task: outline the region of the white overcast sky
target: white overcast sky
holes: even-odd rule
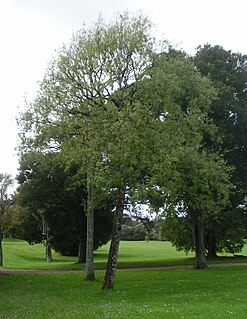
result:
[[[247,0],[121,0],[0,0],[0,124],[0,172],[16,175],[18,164],[18,160],[15,154],[15,149],[17,142],[17,129],[15,123],[15,119],[23,102],[23,98],[26,94],[29,99],[35,96],[35,91],[37,87],[37,81],[41,80],[48,62],[60,46],[70,40],[72,33],[78,30],[84,22],[88,25],[92,24],[100,14],[107,20],[114,16],[118,12],[122,12],[127,10],[131,13],[141,11],[149,17],[156,26],[157,37],[162,37],[175,44],[179,44],[187,53],[194,54],[196,46],[208,43],[213,45],[220,44],[226,49],[238,52],[247,53]]]

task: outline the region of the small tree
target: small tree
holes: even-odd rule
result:
[[[9,189],[13,184],[13,180],[11,177],[11,175],[7,174],[0,173],[0,266],[3,266],[3,252],[2,248],[3,232],[3,228],[2,217],[5,212],[11,207],[12,203],[9,197],[8,191]]]

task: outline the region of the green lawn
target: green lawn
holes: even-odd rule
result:
[[[120,249],[118,261],[118,268],[135,267],[141,267],[158,266],[173,265],[194,264],[193,252],[187,255],[183,252],[177,252],[175,248],[168,242],[151,241],[149,242],[129,242],[123,241],[120,245]],[[44,260],[44,254],[45,250],[43,244],[35,245],[29,245],[23,241],[11,239],[5,239],[3,243],[4,253],[4,267],[7,268],[32,269],[84,269],[86,265],[79,265],[75,262],[78,260],[74,257],[64,257],[53,252],[53,263],[46,263]],[[109,245],[104,245],[95,252],[95,265],[96,269],[105,269]],[[232,262],[247,262],[247,257],[237,258],[228,255],[226,259],[222,257],[216,260],[208,261],[209,263]],[[247,246],[246,246],[241,254],[247,256]]]
[[[230,318],[245,319],[247,310],[246,298],[247,288],[247,267],[231,267],[229,268],[212,268],[208,270],[200,271],[189,269],[163,270],[156,271],[120,272],[117,275],[115,288],[114,292],[106,292],[101,290],[103,273],[97,273],[97,280],[93,282],[86,282],[83,275],[79,273],[48,275],[0,275],[0,319],[53,319],[57,318],[70,319],[120,319],[124,318],[135,319],[165,319],[181,318],[198,319],[225,319]]]
[[[70,319],[157,319],[162,318],[173,319],[224,319],[232,318],[245,319],[247,310],[246,298],[247,288],[247,267],[229,267],[225,268],[213,268],[198,271],[190,269],[131,271],[117,272],[114,292],[106,292],[101,290],[104,273],[96,271],[96,282],[85,282],[83,273],[73,273],[45,275],[30,274],[26,275],[0,275],[0,319],[53,319],[57,318]],[[119,267],[131,267],[188,264],[193,263],[193,254],[188,256],[181,252],[176,252],[169,242],[122,242],[120,247],[119,262]],[[25,241],[12,240],[4,240],[4,248],[5,268],[54,269],[72,269],[85,268],[76,263],[76,258],[64,257],[54,254],[54,262],[47,264],[44,260],[44,245],[29,246]],[[104,268],[109,246],[105,245],[95,253],[96,269]],[[241,260],[246,262],[247,258],[237,259],[228,257],[219,259],[219,262],[237,261]],[[241,254],[246,255],[247,251],[246,247]]]

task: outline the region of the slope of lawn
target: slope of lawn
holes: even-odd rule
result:
[[[179,252],[168,242],[151,241],[149,242],[131,242],[123,241],[120,245],[118,264],[118,268],[135,267],[145,267],[160,266],[173,265],[194,264],[193,252],[187,255],[183,252]],[[31,269],[83,269],[86,265],[78,265],[76,257],[65,257],[53,252],[53,263],[46,263],[44,260],[44,256],[45,250],[43,244],[35,245],[30,245],[23,241],[12,239],[6,239],[3,241],[4,257],[4,268]],[[100,269],[105,268],[109,246],[109,244],[103,246],[95,252],[95,265],[96,269]],[[209,262],[217,263],[226,262],[247,262],[247,257],[234,258],[230,255],[226,258],[222,257],[216,260],[208,261]],[[247,255],[247,247],[245,246],[241,255]]]
[[[245,319],[247,308],[246,302],[247,284],[247,267],[229,267],[227,268],[212,268],[208,270],[200,271],[189,269],[158,270],[123,272],[119,272],[116,279],[115,290],[111,292],[101,291],[103,273],[97,273],[97,280],[93,282],[86,282],[82,273],[47,275],[0,275],[0,319],[52,319],[56,318],[71,319],[121,319],[125,318],[138,319],[157,319],[161,318],[176,319],[188,318],[193,319],[226,319],[230,318]]]

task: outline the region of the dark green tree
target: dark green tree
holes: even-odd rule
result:
[[[76,178],[77,169],[76,165],[67,169],[64,166],[60,154],[40,154],[28,153],[21,159],[18,180],[21,185],[18,189],[17,197],[19,205],[21,205],[18,215],[18,221],[15,226],[15,230],[19,237],[26,240],[31,243],[42,241],[42,217],[49,228],[51,239],[51,244],[54,249],[65,255],[78,255],[78,262],[85,262],[86,248],[86,212],[83,204],[86,200],[86,187],[76,182]],[[96,211],[96,214],[95,249],[108,241],[111,231],[111,208],[106,205]]]
[[[235,53],[220,46],[212,46],[208,44],[199,47],[197,52],[193,60],[198,70],[204,75],[209,77],[218,92],[217,98],[214,102],[210,111],[209,116],[218,128],[218,133],[222,141],[220,144],[213,142],[209,139],[205,139],[206,147],[215,149],[223,154],[226,161],[235,168],[231,176],[231,181],[234,186],[234,190],[231,194],[230,200],[231,204],[227,209],[222,217],[224,223],[212,223],[211,227],[215,235],[219,232],[219,234],[223,233],[228,234],[230,242],[232,230],[232,238],[235,237],[237,250],[243,235],[243,228],[246,227],[245,221],[247,182],[247,55],[239,53]],[[238,232],[239,236],[236,236],[236,226],[235,221],[238,221]],[[213,242],[217,241],[214,237],[211,233],[211,238]],[[217,251],[216,247],[213,249],[213,244],[211,244],[211,250]],[[221,227],[225,225],[224,231]]]
[[[185,55],[180,53],[174,55],[169,53],[161,53],[155,62],[153,67],[150,71],[150,82],[147,78],[145,85],[147,85],[142,93],[143,98],[153,104],[153,111],[160,124],[161,135],[156,133],[156,137],[160,144],[158,148],[160,152],[155,153],[156,158],[153,162],[149,192],[150,203],[157,207],[162,207],[162,202],[166,210],[170,202],[174,209],[181,208],[189,215],[196,253],[196,261],[195,268],[200,269],[206,267],[204,252],[203,219],[209,213],[215,214],[226,205],[229,194],[230,186],[228,179],[229,170],[223,160],[213,151],[209,152],[205,151],[204,137],[208,135],[212,141],[216,138],[217,129],[208,118],[212,102],[216,96],[216,92],[212,87],[210,81],[201,75]],[[168,137],[172,143],[172,148],[165,143]],[[167,152],[170,157],[164,157]],[[173,136],[176,131],[176,137]]]

